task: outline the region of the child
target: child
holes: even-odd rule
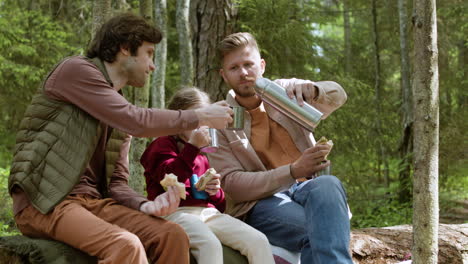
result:
[[[140,161],[144,168],[147,186],[148,199],[152,200],[158,195],[165,191],[160,183],[166,174],[172,173],[176,175],[179,182],[185,183],[187,200],[181,200],[178,210],[165,218],[182,226],[188,234],[190,241],[191,252],[199,264],[216,264],[223,263],[222,244],[237,250],[242,254],[246,256],[251,264],[263,264],[274,263],[270,245],[265,235],[241,221],[224,213],[225,205],[224,193],[220,186],[220,175],[216,174],[206,185],[207,199],[196,199],[191,189],[190,177],[195,174],[199,177],[210,168],[207,157],[199,153],[201,148],[208,145],[210,140],[207,126],[198,129],[171,136],[159,137],[150,144],[143,154]],[[184,88],[176,93],[169,104],[168,109],[175,110],[195,109],[210,103],[208,95],[196,88]]]

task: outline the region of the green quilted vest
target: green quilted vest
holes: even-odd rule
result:
[[[16,184],[23,189],[33,206],[45,215],[49,212],[70,193],[81,177],[96,148],[101,132],[99,121],[73,104],[50,99],[43,92],[44,82],[28,107],[21,122],[16,138],[15,150],[8,183],[10,192]],[[126,134],[114,128],[106,147],[106,176],[111,177],[118,154]],[[102,62],[97,59],[89,60],[97,66],[110,83],[110,80]]]

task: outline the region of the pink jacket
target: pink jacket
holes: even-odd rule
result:
[[[287,189],[295,182],[290,173],[290,166],[286,165],[267,171],[250,143],[251,119],[249,113],[245,110],[244,121],[244,130],[237,131],[233,130],[218,130],[218,139],[220,147],[217,151],[208,155],[211,164],[221,176],[221,184],[226,196],[227,206],[225,213],[241,218],[255,205],[258,200],[271,196],[276,193]],[[323,112],[325,117],[345,103],[347,96],[342,87],[334,82],[327,81],[316,83],[318,93],[315,97],[314,101],[309,103]],[[263,104],[270,118],[284,127],[289,133],[298,150],[302,152],[316,143],[312,133],[304,129],[293,121],[269,105]],[[275,81],[284,87],[295,85],[302,80],[294,79],[281,79]],[[234,98],[235,94],[233,90],[229,90],[226,100],[231,106],[239,106]]]

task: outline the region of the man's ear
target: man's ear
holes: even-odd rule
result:
[[[120,48],[120,52],[125,55],[129,56],[131,55],[130,51],[128,47],[124,45],[121,45]]]
[[[219,71],[220,74],[224,81],[226,81],[225,75],[224,74],[224,70],[221,68]]]
[[[261,59],[261,63],[260,63],[262,76],[264,74],[266,66],[266,63],[264,59]]]

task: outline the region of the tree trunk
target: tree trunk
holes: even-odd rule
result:
[[[111,13],[111,0],[95,0],[93,3],[93,16],[92,29],[91,31],[93,38],[97,30],[109,17]]]
[[[139,4],[139,8],[140,14],[144,19],[148,21],[152,21],[153,13],[153,5],[152,0],[140,0]]]
[[[343,0],[343,8],[344,30],[344,47],[345,53],[344,51],[345,61],[345,72],[346,74],[350,74],[351,70],[351,55],[352,57],[351,48],[351,29],[350,18],[349,1],[351,0]]]
[[[384,146],[382,128],[381,121],[382,113],[381,106],[382,102],[381,93],[381,75],[380,54],[379,37],[377,25],[377,11],[376,0],[372,0],[372,25],[374,41],[374,70],[375,82],[374,84],[375,96],[374,100],[376,109],[376,118],[375,123],[377,151],[378,161],[377,166],[378,176],[381,180],[382,176],[386,187],[390,186],[389,185],[388,165],[386,159],[386,151]],[[384,166],[384,175],[382,175],[381,167],[383,162]]]
[[[413,134],[413,123],[412,98],[410,80],[410,66],[408,46],[408,42],[407,25],[408,21],[407,10],[407,0],[398,0],[399,19],[400,31],[400,50],[401,72],[402,107],[402,119],[403,127],[402,138],[399,152],[401,160],[399,178],[400,185],[398,197],[400,202],[405,202],[409,201],[411,197],[410,190],[411,166],[412,162],[412,150],[413,146],[412,142]]]
[[[191,39],[189,20],[189,16],[190,0],[177,0],[176,17],[176,25],[178,33],[179,45],[180,69],[181,79],[180,83],[184,86],[193,86],[193,76],[194,72],[193,67],[193,55]]]
[[[467,87],[466,86],[468,83],[466,76],[468,76],[468,41],[466,38],[457,42],[457,47],[459,52],[458,61],[458,70],[462,72],[463,72],[463,76],[465,76],[465,80],[462,82],[461,86]],[[458,98],[457,102],[459,107],[461,107],[467,104],[468,102],[468,98],[467,93],[461,93]]]
[[[163,37],[160,43],[156,45],[154,63],[156,68],[153,74],[151,89],[151,107],[158,108],[165,108],[165,77],[167,54],[167,11],[166,13],[167,5],[166,0],[154,0],[155,8],[155,22],[157,27],[159,28],[163,35]]]
[[[216,48],[219,42],[229,34],[233,33],[235,25],[237,13],[237,9],[233,0],[192,0],[190,8],[191,15],[190,16],[191,22],[192,40],[194,56],[194,85],[210,94],[211,98],[216,101],[225,98],[227,90],[219,73],[219,65]]]
[[[414,14],[412,19],[414,31],[414,60],[418,66],[414,67],[413,84],[414,116],[414,183],[413,192],[414,206],[413,215],[414,243],[412,251],[414,264],[424,264],[437,263],[438,214],[439,210],[438,199],[438,171],[439,133],[439,91],[437,33],[435,0],[414,0]]]
[[[412,234],[412,227],[408,225],[379,228],[367,228],[352,231],[350,246],[353,258],[354,264],[385,264],[398,263],[412,258],[413,263],[415,263],[415,255],[411,256]],[[442,224],[439,226],[440,232],[438,243],[440,249],[438,256],[440,264],[464,264],[468,263],[468,253],[466,249],[468,245],[468,224],[454,225]]]

